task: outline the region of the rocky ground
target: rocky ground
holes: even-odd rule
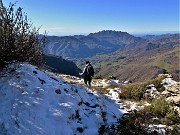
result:
[[[165,79],[162,80],[161,84],[163,85],[164,89],[161,91],[160,91],[156,88],[154,84],[150,84],[146,86],[144,93],[144,97],[152,100],[155,99],[165,99],[170,106],[175,110],[173,111],[177,111],[180,118],[180,82],[178,82],[174,81],[171,75],[164,75],[166,76]],[[126,85],[127,83],[117,81],[119,80],[109,79],[109,80],[105,79],[93,79],[92,86],[94,90],[98,90],[99,87],[104,88],[108,88],[102,90],[106,90],[106,95],[109,96],[113,97],[116,101],[120,102],[121,106],[121,109],[126,108],[127,112],[130,113],[136,110],[136,111],[141,110],[146,106],[150,106],[151,105],[148,101],[144,100],[142,104],[142,102],[140,103],[135,101],[129,100],[123,100],[119,98],[121,93],[121,88],[117,86],[120,85]],[[156,132],[157,134],[164,135],[168,134],[167,131],[168,130],[172,128],[172,125],[170,126],[163,124],[157,124],[157,122],[155,122],[149,124],[146,129],[149,133],[153,133]],[[76,83],[84,85],[83,84],[83,79],[66,75],[58,75],[60,76],[65,80],[72,83]],[[177,129],[177,133],[173,133],[175,134],[179,134],[180,132],[180,123],[176,123]],[[159,118],[155,117],[154,116],[153,121],[159,121]],[[112,85],[112,89],[111,87]]]

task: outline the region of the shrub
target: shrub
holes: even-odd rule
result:
[[[92,78],[95,79],[103,79],[102,75],[96,75]]]
[[[175,110],[171,109],[167,114],[165,118],[163,120],[164,123],[169,125],[173,125],[174,124],[180,123],[180,118],[178,112]]]
[[[151,80],[151,81],[148,82],[148,84],[154,84],[156,89],[161,92],[165,90],[164,86],[163,88],[162,80],[166,77],[164,76],[160,76],[156,77],[156,78]]]
[[[29,62],[32,64],[39,66],[42,64],[43,52],[43,46],[45,42],[45,36],[40,36],[39,33],[39,29],[36,29],[28,19],[26,14],[24,14],[21,7],[15,9],[15,4],[10,3],[8,8],[6,8],[0,9],[1,10],[0,17],[0,67],[4,67],[5,65],[14,61],[23,62]]]
[[[137,111],[135,111],[123,116],[120,120],[119,123],[118,131],[117,135],[141,135],[154,134],[154,132],[148,133],[146,129],[147,129],[150,124],[160,124],[171,125],[171,128],[165,129],[167,134],[175,135],[179,133],[179,128],[178,124],[180,123],[180,118],[177,112],[178,111],[175,111],[171,108],[167,107],[167,103],[162,103],[164,102],[162,99],[158,106],[157,103],[161,100],[156,100],[152,101],[152,105],[150,108],[152,109],[150,109],[147,107],[145,107],[145,109]],[[160,118],[156,117],[159,116],[160,116]],[[157,104],[156,105],[156,106],[153,105]],[[153,119],[156,118],[158,119]]]
[[[144,115],[142,113],[138,112],[133,112],[129,114],[122,117],[119,122],[119,126],[118,129],[119,129],[116,135],[145,135],[149,134],[145,131],[144,122],[143,124],[144,120]]]
[[[179,135],[180,133],[180,125],[178,124],[174,125],[173,125],[171,129],[168,130],[170,131],[167,131],[167,135]]]
[[[143,96],[146,85],[144,84],[140,84],[136,83],[138,84],[131,84],[120,87],[122,88],[122,91],[120,95],[120,98],[129,99],[140,100],[144,97]]]
[[[142,83],[138,83],[130,84],[123,86],[121,86],[122,91],[120,95],[120,99],[121,98],[127,99],[140,100],[144,98],[143,96],[146,89],[146,85],[147,86],[151,84],[154,84],[158,91],[162,92],[165,89],[161,83],[162,83],[162,80],[166,77],[164,76],[160,76],[156,78],[149,81],[144,82]]]
[[[152,101],[150,106],[145,106],[144,110],[146,111],[144,112],[148,112],[158,117],[164,118],[169,111],[170,113],[170,106],[169,105],[165,100],[161,99],[156,99],[152,100]]]

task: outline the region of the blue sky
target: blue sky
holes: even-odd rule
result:
[[[179,0],[18,0],[17,7],[18,6],[21,6],[27,14],[29,19],[31,19],[36,27],[42,26],[40,32],[47,30],[49,35],[64,35],[86,33],[96,32],[102,30],[111,30],[124,31],[132,33],[142,33],[147,32],[145,33],[168,31],[179,31],[180,24],[179,23]],[[9,2],[13,2],[17,1],[17,0],[3,0],[4,5],[7,6]]]

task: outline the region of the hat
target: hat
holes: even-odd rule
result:
[[[91,62],[87,61],[86,60],[86,64],[89,64]]]

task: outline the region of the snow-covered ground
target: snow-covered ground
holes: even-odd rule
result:
[[[115,127],[118,125],[118,121],[122,116],[122,115],[133,111],[134,110],[142,110],[146,105],[150,105],[148,102],[141,106],[133,101],[123,101],[123,104],[119,96],[122,90],[118,87],[114,88],[109,87],[107,95],[102,94],[93,89],[88,88],[81,84],[84,84],[83,79],[77,77],[66,75],[55,75],[41,70],[36,67],[26,63],[22,63],[16,71],[6,74],[2,77],[0,79],[0,135],[97,135],[103,132],[107,134],[108,130],[103,130],[107,127]],[[123,84],[117,80],[111,79],[110,80],[100,79],[92,82],[92,86],[101,87],[105,87],[114,84]],[[156,130],[159,134],[164,134],[165,132],[166,125],[154,125],[152,124],[147,127],[148,132]],[[177,83],[170,78],[166,77],[161,83],[168,88]],[[8,67],[13,68],[13,64]]]
[[[117,93],[113,93],[113,90],[110,90],[111,94],[107,95],[104,95],[92,90],[82,86],[78,84],[72,84],[68,83],[62,79],[50,73],[45,72],[40,70],[36,67],[26,63],[24,63],[14,72],[10,73],[5,77],[1,77],[0,80],[0,135],[76,135],[80,134],[87,135],[98,135],[100,131],[101,133],[104,126],[108,127],[109,126],[117,124],[117,120],[122,117],[123,114],[128,112],[124,109],[120,109],[122,105],[116,101],[117,97]]]
[[[128,81],[122,82],[118,81],[120,80],[112,79],[108,79],[110,80],[104,79],[93,79],[92,82],[92,86],[101,87],[106,87],[112,85],[124,84],[128,84]],[[84,80],[81,78],[80,78],[73,76],[61,74],[56,74],[68,82],[82,84],[84,84]]]

